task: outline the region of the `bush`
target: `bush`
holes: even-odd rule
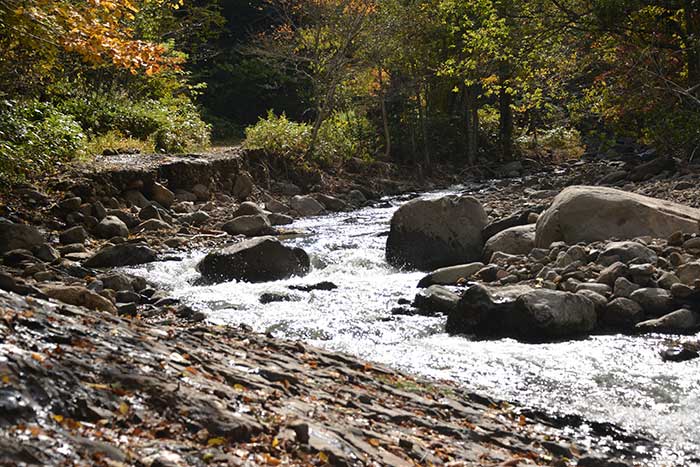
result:
[[[5,182],[22,180],[31,174],[48,172],[60,163],[83,155],[87,140],[83,130],[71,115],[64,114],[49,104],[31,100],[23,102],[5,100],[0,102],[0,121],[4,122],[0,130],[0,179]]]
[[[376,137],[376,132],[369,121],[353,112],[337,112],[322,123],[314,150],[309,161],[305,159],[310,146],[312,129],[309,124],[290,121],[285,114],[277,116],[270,110],[266,118],[262,118],[253,126],[246,128],[244,145],[246,149],[259,150],[268,156],[299,162],[308,162],[327,165],[339,164],[348,159],[355,157],[369,159]]]

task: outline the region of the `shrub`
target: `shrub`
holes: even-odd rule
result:
[[[338,164],[352,157],[370,159],[372,150],[376,137],[376,133],[369,120],[351,111],[335,113],[322,123],[314,150],[308,161],[305,158],[310,146],[312,129],[309,124],[290,121],[285,114],[277,116],[270,110],[266,118],[262,118],[253,126],[246,128],[244,148],[258,150],[269,156],[300,162],[310,162],[328,165]]]
[[[86,145],[86,137],[81,127],[72,116],[62,113],[51,105],[33,100],[22,102],[5,100],[0,102],[0,121],[4,122],[0,130],[0,178],[4,182],[22,180],[30,174],[48,172],[59,163],[83,155]]]

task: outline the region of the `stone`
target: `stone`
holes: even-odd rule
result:
[[[264,199],[265,209],[273,213],[278,213],[282,214],[287,213],[292,209],[290,207],[271,196],[266,193],[263,198]]]
[[[93,211],[95,215],[95,218],[99,221],[103,219],[107,214],[106,208],[105,207],[102,202],[98,201],[96,201],[93,205]]]
[[[154,219],[163,220],[157,207],[152,204],[150,204],[139,211],[138,217],[143,221]]]
[[[606,187],[574,186],[565,189],[555,198],[552,205],[538,218],[536,236],[536,247],[546,247],[556,241],[562,240],[570,243],[599,241],[613,238],[628,239],[647,235],[657,238],[665,238],[677,231],[696,234],[699,230],[700,210],[675,203]]]
[[[111,209],[107,211],[107,217],[111,216],[116,217],[120,220],[129,228],[135,227],[141,222],[139,218],[135,215],[131,213],[116,209]]]
[[[232,216],[234,218],[242,216],[255,215],[263,215],[267,214],[265,210],[260,206],[253,202],[247,201],[242,203],[241,203],[239,207],[235,210]]]
[[[278,293],[270,292],[268,293],[263,293],[259,298],[259,302],[262,304],[266,304],[278,302],[301,301],[301,297],[288,294],[284,293]]]
[[[690,297],[694,294],[694,289],[686,284],[680,283],[671,285],[670,291],[673,297],[677,299],[686,299]]]
[[[149,200],[138,190],[126,190],[123,194],[124,199],[133,206],[135,206],[141,209],[144,208],[150,204]]]
[[[638,263],[650,263],[655,264],[658,258],[657,254],[652,250],[643,244],[633,241],[623,241],[619,242],[613,242],[607,245],[603,251],[599,254],[597,262],[603,265],[610,265],[617,261],[621,261],[627,263],[634,261]]]
[[[683,243],[682,247],[686,250],[691,251],[697,252],[700,248],[700,237],[693,237]]]
[[[191,192],[195,195],[198,201],[207,201],[211,198],[210,188],[203,184],[196,184],[191,188]]]
[[[677,275],[672,272],[666,272],[661,275],[661,277],[657,280],[657,284],[661,287],[665,289],[670,290],[674,284],[681,283],[680,279]]]
[[[654,316],[658,316],[667,313],[672,309],[674,302],[672,295],[669,291],[661,288],[641,288],[631,293],[630,298],[640,304],[640,305],[647,314]]]
[[[92,268],[129,266],[152,262],[156,260],[157,256],[155,251],[149,247],[143,244],[124,243],[103,248],[96,253],[84,262],[84,266]]]
[[[700,353],[697,351],[686,347],[682,345],[677,346],[675,345],[666,349],[665,349],[660,352],[661,356],[664,361],[681,362],[695,359],[700,357]]]
[[[303,249],[287,247],[273,237],[267,236],[245,240],[233,245],[215,250],[209,253],[197,266],[204,280],[208,282],[219,282],[237,280],[252,282],[261,282],[284,279],[295,275],[302,276],[308,274],[310,267],[310,259]]]
[[[235,198],[239,200],[243,200],[251,195],[255,186],[254,181],[250,174],[246,172],[243,172],[237,176],[234,184],[232,189],[232,193]]]
[[[628,268],[623,262],[617,261],[608,266],[600,272],[597,281],[603,284],[610,285],[610,286],[614,285],[618,278],[626,276],[628,273]]]
[[[604,308],[608,305],[608,301],[605,296],[591,290],[585,289],[579,289],[576,293],[584,296],[590,300],[595,304],[596,311],[599,317]]]
[[[240,216],[226,223],[221,228],[230,235],[243,235],[251,237],[253,236],[268,235],[273,232],[270,222],[266,216],[259,214],[255,215],[248,215]]]
[[[177,189],[176,191],[175,189],[175,195],[176,201],[187,202],[194,202],[198,201],[198,200],[197,196],[193,193],[186,190],[181,189]]]
[[[271,213],[267,216],[271,225],[275,226],[280,225],[288,225],[293,223],[295,219],[290,216],[282,214],[276,213]]]
[[[667,241],[669,246],[680,246],[683,244],[684,240],[684,236],[683,232],[679,231],[675,231],[675,232],[668,236]]]
[[[684,308],[682,308],[656,319],[649,320],[638,323],[636,327],[639,331],[646,332],[681,333],[692,332],[698,328],[700,324],[700,316],[697,312]]]
[[[170,208],[174,204],[175,200],[175,194],[165,186],[157,182],[152,185],[151,191],[151,198],[155,201],[162,206],[166,208]]]
[[[130,277],[125,274],[117,273],[107,273],[109,274],[100,275],[99,278],[102,284],[103,288],[111,289],[117,292],[122,291],[134,291],[132,280]]]
[[[28,225],[14,223],[0,218],[0,253],[18,249],[23,249],[32,250],[45,242],[43,235],[36,227]]]
[[[394,213],[386,246],[386,259],[393,266],[427,270],[479,261],[484,247],[482,231],[487,221],[487,216],[481,204],[475,198],[467,196],[447,196],[435,199],[415,199],[403,205]]]
[[[304,196],[298,195],[293,197],[290,201],[291,207],[302,216],[306,217],[311,216],[316,216],[325,213],[325,207],[320,203],[310,196]]]
[[[171,230],[172,226],[166,222],[159,219],[153,218],[143,222],[134,228],[134,232],[155,231],[164,231]]]
[[[604,296],[610,295],[612,292],[612,287],[606,284],[589,282],[585,282],[577,285],[575,291],[578,292],[584,290],[589,290],[597,293]]]
[[[323,194],[314,194],[313,198],[324,206],[327,210],[336,212],[347,211],[348,209],[348,204],[344,201],[335,197]]]
[[[544,289],[536,289],[520,285],[491,288],[477,284],[467,289],[460,299],[457,310],[449,314],[446,327],[448,333],[464,333],[490,337],[513,337],[528,341],[547,341],[587,334],[594,329],[596,322],[595,303],[583,295],[560,291]]]
[[[128,237],[129,233],[129,230],[127,226],[122,220],[115,216],[109,215],[104,218],[97,226],[95,229],[95,234],[101,238],[109,239],[113,237]]]
[[[534,248],[535,238],[535,224],[528,224],[509,228],[497,233],[486,241],[484,249],[483,260],[489,262],[494,252],[500,252],[515,255],[526,255]]]
[[[363,193],[359,190],[354,189],[348,192],[346,196],[347,199],[350,204],[356,207],[364,206],[367,202],[367,199]]]
[[[88,237],[88,234],[82,226],[76,226],[63,231],[59,236],[59,242],[65,245],[79,243],[81,244],[85,242]]]
[[[300,187],[292,183],[279,182],[275,184],[276,188],[276,191],[285,196],[295,196],[301,194],[302,191]]]
[[[71,305],[82,306],[90,309],[111,312],[116,312],[116,308],[113,303],[104,297],[84,287],[80,286],[49,285],[41,287],[41,291],[49,297]]]
[[[534,214],[530,209],[507,217],[493,221],[487,224],[482,231],[483,238],[487,240],[499,233],[507,229],[532,223],[528,220],[530,214]]]
[[[700,279],[700,261],[686,263],[678,267],[676,272],[678,277],[682,283],[687,285],[692,286],[696,280]]]
[[[82,199],[79,197],[69,197],[59,202],[58,205],[63,210],[71,212],[78,210],[82,204]]]
[[[324,281],[313,284],[297,285],[291,285],[286,288],[293,290],[305,292],[318,291],[329,291],[338,289],[338,287],[335,283],[328,281]]]
[[[45,262],[50,263],[55,261],[60,258],[61,254],[55,248],[48,244],[44,243],[37,248],[35,252],[35,257]]]
[[[32,263],[36,261],[36,259],[31,251],[23,249],[16,249],[4,253],[3,258],[3,264],[10,266],[16,266],[22,263]]]
[[[438,269],[425,276],[419,281],[418,286],[420,288],[425,288],[434,285],[455,285],[461,280],[466,280],[482,269],[485,264],[478,262],[446,267]]]
[[[459,295],[444,287],[439,285],[432,285],[418,293],[414,299],[413,306],[419,310],[425,315],[434,315],[440,313],[446,315],[456,310],[460,299]]]
[[[183,215],[177,219],[182,224],[197,226],[201,226],[207,223],[210,219],[210,215],[203,211],[195,211],[195,212]]]
[[[607,304],[600,316],[602,323],[615,328],[631,329],[633,327],[644,318],[644,312],[642,308],[636,301],[626,298],[616,298]]]
[[[618,297],[629,298],[632,293],[642,287],[630,281],[624,277],[618,277],[615,281],[613,288],[614,292],[613,291],[614,296]]]

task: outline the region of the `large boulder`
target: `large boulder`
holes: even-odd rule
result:
[[[604,240],[612,238],[627,239],[643,236],[651,236],[657,238],[665,238],[677,231],[695,233],[699,232],[700,210],[675,203],[606,187],[575,186],[564,189],[555,199],[552,204],[537,220],[536,246],[545,248],[555,241],[564,241],[569,244]]]
[[[147,263],[155,261],[157,257],[156,252],[146,245],[140,244],[135,244],[125,243],[103,248],[96,253],[84,262],[84,266],[92,268],[115,267],[129,266]]]
[[[309,195],[304,196],[298,195],[292,198],[290,202],[292,208],[302,216],[306,217],[309,216],[316,216],[325,213],[325,207],[315,199]]]
[[[386,247],[386,260],[394,266],[430,270],[443,267],[472,262],[480,260],[484,245],[482,230],[487,222],[487,216],[481,204],[474,197],[453,195],[435,199],[418,199],[410,201],[397,210],[393,216]]]
[[[509,228],[502,231],[487,240],[485,245],[483,258],[485,262],[489,262],[493,253],[498,252],[515,255],[524,255],[529,253],[534,248],[535,242],[535,232],[536,228],[535,224],[528,224]]]
[[[0,253],[4,253],[11,250],[22,249],[31,250],[45,242],[42,234],[36,227],[28,225],[14,223],[4,219],[0,219]]]
[[[287,247],[271,236],[266,236],[242,241],[233,245],[212,251],[197,265],[203,280],[210,283],[237,280],[252,282],[259,282],[279,280],[296,275],[302,276],[308,273],[310,266],[309,256],[302,249]]]
[[[457,309],[449,314],[446,327],[448,332],[474,334],[481,337],[512,337],[528,341],[544,341],[588,334],[593,330],[596,324],[596,316],[595,303],[583,295],[547,289],[536,289],[525,286],[509,286],[498,288],[491,288],[478,284],[467,289],[460,300]]]

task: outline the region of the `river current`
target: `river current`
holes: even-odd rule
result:
[[[280,338],[299,339],[324,348],[346,352],[425,377],[457,381],[469,390],[500,399],[557,413],[580,414],[589,420],[613,423],[630,432],[641,433],[658,442],[661,449],[654,453],[655,465],[693,465],[687,456],[698,458],[700,452],[700,360],[678,363],[664,363],[659,356],[659,350],[669,336],[638,336],[608,335],[548,344],[524,344],[511,339],[475,340],[445,334],[443,317],[393,316],[391,310],[400,298],[412,299],[417,292],[416,285],[424,273],[398,271],[383,260],[386,235],[392,214],[405,199],[388,198],[374,206],[355,211],[299,220],[290,227],[309,233],[284,242],[305,248],[312,260],[312,272],[306,277],[256,284],[231,282],[208,286],[191,285],[198,276],[196,265],[206,252],[193,252],[180,261],[169,261],[128,269],[170,291],[172,295],[206,314],[212,322],[222,324],[245,324],[260,332],[268,332]],[[329,291],[298,292],[287,289],[289,285],[313,284],[322,281],[333,281],[339,288]],[[259,298],[264,293],[290,294],[295,301],[261,304]],[[455,192],[457,189],[423,195],[433,197]]]

